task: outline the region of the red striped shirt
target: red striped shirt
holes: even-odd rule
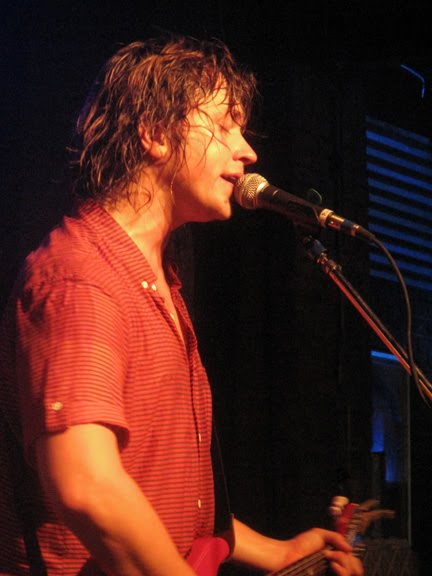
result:
[[[195,538],[212,532],[214,517],[213,484],[210,453],[211,431],[211,397],[206,374],[199,357],[195,335],[175,278],[171,283],[172,297],[185,330],[186,350],[175,325],[158,293],[155,276],[142,253],[121,227],[98,204],[86,203],[75,218],[65,218],[61,226],[53,230],[42,246],[27,259],[4,324],[2,363],[4,379],[0,401],[8,420],[21,438],[25,454],[29,459],[35,439],[44,433],[60,431],[77,424],[98,422],[112,427],[117,433],[124,467],[150,500],[169,531],[181,554],[186,554]],[[88,553],[74,535],[55,520],[45,502],[39,520],[38,536],[49,575],[97,574]],[[0,488],[0,513],[8,522],[0,522],[0,574],[22,574],[18,566],[26,566],[10,497],[10,475],[2,474]]]

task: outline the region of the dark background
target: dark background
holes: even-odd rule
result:
[[[325,205],[367,226],[368,191],[365,163],[365,114],[369,114],[432,138],[431,91],[432,72],[431,23],[426,2],[314,1],[217,1],[161,2],[37,1],[18,0],[1,4],[1,155],[3,167],[0,194],[0,295],[2,307],[21,261],[58,219],[68,204],[66,165],[74,121],[100,65],[123,43],[171,32],[225,40],[239,60],[257,72],[262,98],[255,121],[260,137],[253,142],[260,156],[256,169],[274,183],[301,196],[310,186],[319,189]],[[234,514],[265,532],[282,538],[314,525],[327,525],[326,509],[333,494],[342,493],[358,501],[375,495],[371,455],[371,398],[370,347],[378,344],[373,334],[332,284],[305,256],[291,224],[275,214],[235,210],[231,222],[190,226],[185,235],[181,255],[185,292],[200,340],[202,354],[212,382],[216,415]],[[431,523],[432,413],[413,390],[410,409],[412,458],[411,476],[413,548],[419,558],[421,574],[431,574],[428,547]],[[401,295],[396,287],[369,281],[367,245],[324,231],[322,241],[361,294],[384,314],[386,322],[399,336],[405,329]],[[428,297],[412,291],[418,320],[430,327]],[[430,339],[415,339],[416,350],[426,374],[431,367]],[[407,518],[404,511],[391,529],[384,526],[384,534],[405,539]],[[426,76],[426,95],[421,99],[419,82],[400,68],[408,64]],[[401,498],[384,492],[385,504],[400,506]]]

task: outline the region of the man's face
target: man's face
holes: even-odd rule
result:
[[[233,118],[229,111],[225,91],[221,89],[197,108],[191,111],[188,116],[189,128],[186,138],[184,160],[176,174],[172,186],[174,205],[174,218],[176,225],[191,221],[200,222],[229,219],[232,210],[230,202],[236,180],[243,175],[245,166],[256,162],[257,158],[256,154],[243,137],[241,110],[236,111]]]

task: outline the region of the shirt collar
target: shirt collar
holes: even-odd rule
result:
[[[122,258],[127,265],[132,274],[136,277],[137,282],[141,283],[144,280],[150,283],[156,282],[156,276],[144,255],[120,224],[96,201],[89,199],[77,207],[76,211],[79,219],[89,228],[91,232],[97,239],[98,245],[103,245],[111,252],[115,252],[117,257]],[[177,268],[173,262],[168,262],[165,268],[167,281],[171,287],[177,290],[181,288],[181,282],[179,278]]]

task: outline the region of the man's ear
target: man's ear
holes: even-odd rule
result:
[[[157,128],[150,130],[143,126],[140,126],[138,130],[141,143],[146,151],[155,161],[164,159],[168,155],[169,149],[169,145],[165,130]]]

